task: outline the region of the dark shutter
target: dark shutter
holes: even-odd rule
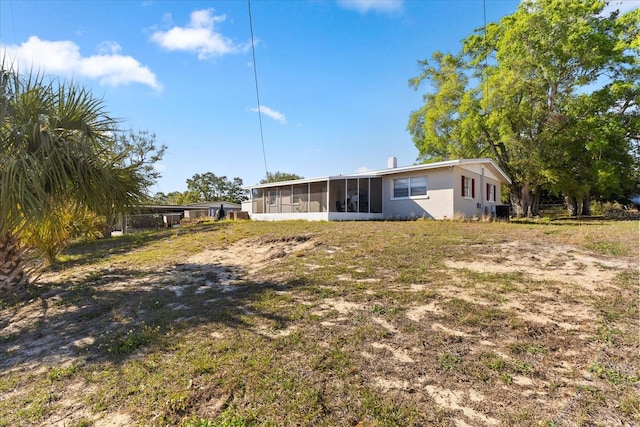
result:
[[[475,198],[475,179],[471,179],[471,197],[474,198]]]

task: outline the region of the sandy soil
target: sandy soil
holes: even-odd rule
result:
[[[446,261],[447,273],[457,281],[464,281],[464,271],[495,274],[516,273],[534,285],[527,294],[505,292],[502,307],[514,310],[523,321],[573,332],[578,335],[587,333],[581,326],[596,315],[594,308],[583,299],[571,298],[575,293],[606,294],[615,288],[615,278],[620,272],[638,269],[633,261],[604,258],[570,246],[538,246],[534,243],[511,242],[499,245],[493,252],[480,255],[475,261],[467,262],[452,260]],[[37,372],[50,366],[71,366],[77,358],[79,351],[93,344],[93,335],[88,323],[75,323],[72,328],[48,321],[62,314],[73,315],[76,306],[57,304],[65,291],[56,288],[29,303],[5,312],[0,322],[0,337],[20,334],[20,339],[3,346],[9,356],[3,362],[5,371]],[[264,267],[268,264],[296,253],[314,249],[313,239],[301,238],[287,241],[249,240],[241,241],[222,250],[207,250],[158,272],[158,276],[170,277],[173,284],[167,287],[178,297],[195,284],[190,280],[193,270],[212,280],[199,281],[197,285],[204,289],[217,288],[221,294],[236,291],[246,280],[258,280]],[[372,381],[381,391],[418,389],[437,404],[461,414],[453,423],[458,426],[492,426],[500,423],[496,418],[484,412],[482,403],[492,398],[473,388],[434,383],[433,379],[418,373],[409,381],[407,375],[388,373],[381,375],[372,372]],[[385,342],[374,342],[360,353],[364,359],[373,361],[382,357],[393,360],[404,372],[413,370],[420,357],[421,348],[403,342],[401,328],[388,320],[373,315],[373,322],[388,332]],[[331,327],[346,322],[351,315],[365,308],[362,304],[340,297],[326,298],[311,312],[321,318],[328,313],[335,314],[319,322],[322,327]],[[58,402],[60,409],[42,425],[61,426],[73,424],[84,417],[94,417],[74,397],[74,387],[80,389],[87,384],[75,383]],[[542,404],[561,409],[571,404],[572,395],[556,396],[553,404],[544,392],[549,380],[515,376],[512,381],[533,399],[541,399]],[[497,343],[482,336],[472,336],[462,330],[433,321],[429,327],[435,332],[453,337],[473,338],[477,344],[473,351],[493,350],[508,360],[511,356],[499,352]],[[444,311],[438,300],[406,307],[405,322],[418,324]],[[567,353],[560,356],[553,376],[558,383],[574,381],[576,367],[570,361],[572,354]],[[477,289],[451,285],[437,290],[442,295],[482,303],[482,298]],[[111,280],[108,285],[112,289],[153,289],[157,276],[133,280]],[[132,419],[126,414],[117,412],[95,419],[95,426],[114,427],[131,425]],[[274,332],[257,327],[257,332],[275,337],[290,334],[294,327]],[[41,282],[62,280],[60,275],[50,274],[42,277]],[[21,391],[17,389],[1,396],[0,400],[15,398]],[[415,284],[406,290],[418,292],[428,286]],[[590,374],[582,367],[585,384],[589,382]],[[176,304],[174,310],[183,310],[187,307]],[[24,333],[38,325],[32,334]],[[308,265],[310,271],[318,266]],[[536,287],[536,283],[550,285]]]

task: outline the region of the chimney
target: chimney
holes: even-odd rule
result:
[[[397,168],[397,158],[394,156],[390,157],[389,157],[387,161],[387,168],[391,169],[392,168]]]

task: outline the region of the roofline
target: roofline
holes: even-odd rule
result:
[[[250,190],[253,189],[281,186],[301,184],[310,183],[315,182],[328,181],[334,178],[330,176],[321,176],[323,177],[309,178],[305,178],[301,179],[273,182],[263,184],[259,184],[251,186],[246,186],[245,188]]]
[[[479,159],[464,159],[450,160],[432,163],[413,165],[401,167],[389,168],[379,170],[362,172],[344,175],[328,176],[276,182],[255,185],[244,187],[249,190],[272,187],[276,187],[326,181],[338,179],[361,178],[374,178],[399,173],[459,166],[470,164],[478,164],[489,163],[510,185],[512,182],[508,176],[491,158],[481,158]]]
[[[376,172],[380,175],[388,175],[401,172],[408,172],[418,170],[436,169],[446,167],[460,166],[468,164],[478,164],[489,163],[510,185],[512,181],[508,175],[490,158],[479,158],[477,159],[460,159],[437,162],[431,163],[384,169]]]
[[[241,206],[239,205],[241,204],[232,202],[220,200],[221,201],[211,201],[199,202],[191,203],[186,205],[182,205],[188,208],[196,208],[200,207],[201,208],[214,207],[213,205],[225,204],[228,205],[234,205]]]
[[[222,203],[226,206],[230,205],[238,207],[241,207],[241,204],[237,203],[230,202],[224,201],[217,201],[215,202],[203,202],[184,205],[148,205],[144,204],[136,206],[135,208],[142,208],[161,209],[190,210],[205,209],[214,208]],[[215,206],[210,206],[205,203],[211,203],[217,205]]]

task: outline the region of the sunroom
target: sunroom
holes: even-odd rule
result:
[[[294,219],[317,220],[367,220],[383,218],[382,185],[382,178],[378,176],[352,175],[346,176],[329,177],[264,184],[251,187],[251,218],[258,220],[275,220]]]
[[[429,219],[448,219],[456,217],[479,217],[483,215],[497,216],[497,206],[500,202],[501,186],[510,184],[511,180],[491,159],[467,159],[451,160],[434,163],[397,167],[393,157],[388,160],[388,169],[352,174],[265,184],[248,187],[251,192],[251,200],[242,203],[242,209],[254,220],[281,220],[294,219],[317,220],[361,220],[422,218]]]

